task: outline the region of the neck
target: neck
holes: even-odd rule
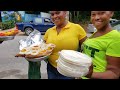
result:
[[[65,22],[63,24],[56,26],[59,30],[60,29],[66,26],[68,22],[66,19]]]
[[[111,31],[112,29],[111,25],[109,24],[107,25],[102,28],[98,30],[97,31],[97,32],[102,33],[103,33],[103,34]]]

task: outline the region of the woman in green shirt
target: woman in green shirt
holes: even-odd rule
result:
[[[83,53],[84,53],[92,57],[93,59],[93,72],[90,78],[93,79],[118,79],[120,75],[120,33],[116,30],[112,30],[112,28],[109,22],[110,18],[112,18],[112,17],[114,13],[113,11],[91,11],[91,21],[96,28],[98,30],[84,42],[82,46],[83,46]]]

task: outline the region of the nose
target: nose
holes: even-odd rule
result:
[[[98,16],[97,14],[95,17],[95,20],[99,20],[100,18],[99,14]]]

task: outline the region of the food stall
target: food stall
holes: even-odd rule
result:
[[[0,44],[5,41],[9,40],[13,40],[16,34],[18,34],[19,30],[17,29],[10,29],[12,30],[5,31],[1,31],[0,34]]]

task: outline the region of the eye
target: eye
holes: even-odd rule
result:
[[[51,13],[51,16],[54,16],[54,13]]]
[[[92,18],[94,16],[96,15],[93,13],[91,13]]]

